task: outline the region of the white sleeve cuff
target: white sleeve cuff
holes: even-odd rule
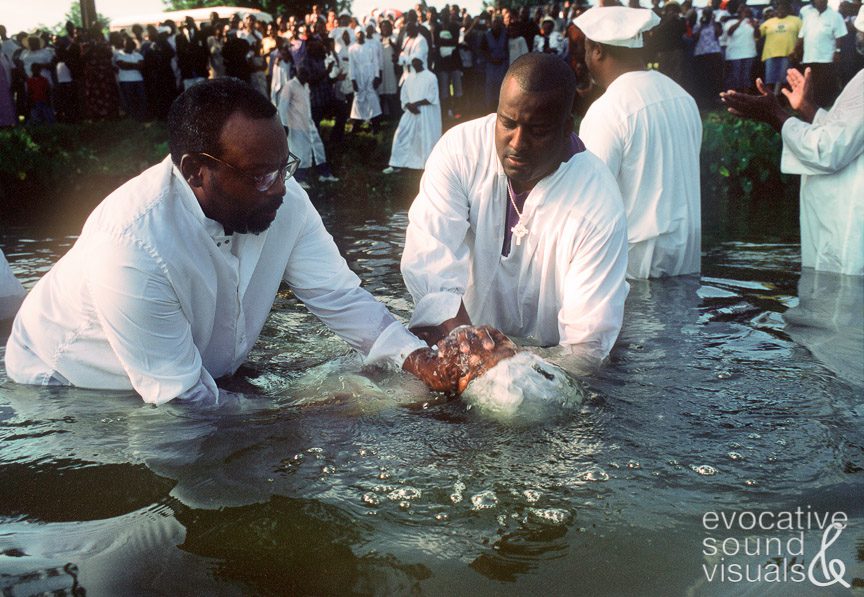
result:
[[[460,306],[462,302],[462,295],[451,291],[441,291],[429,293],[423,296],[416,306],[408,327],[429,326],[436,326],[448,320],[453,318],[458,314]]]
[[[379,364],[386,361],[392,363],[401,368],[406,358],[413,352],[421,348],[427,348],[427,344],[412,334],[399,321],[394,321],[380,334],[371,348],[365,360],[365,364]]]

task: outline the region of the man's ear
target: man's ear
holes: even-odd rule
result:
[[[203,171],[204,165],[203,161],[199,156],[191,154],[186,154],[181,158],[180,169],[184,179],[188,182],[191,187],[195,188],[203,186]]]

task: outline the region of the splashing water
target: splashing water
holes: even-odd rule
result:
[[[509,419],[517,416],[524,420],[543,419],[554,413],[580,407],[583,397],[582,389],[564,370],[527,351],[522,351],[510,358],[502,360],[484,375],[472,381],[463,394],[463,399],[479,412],[497,418]]]

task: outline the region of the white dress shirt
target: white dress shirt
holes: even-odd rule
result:
[[[60,383],[90,388],[137,391],[147,403],[163,403],[176,397],[215,400],[220,396],[213,379],[232,374],[246,359],[266,321],[281,282],[286,282],[308,309],[371,362],[388,360],[400,366],[409,353],[426,345],[405,330],[384,307],[359,286],[359,279],[348,267],[307,196],[294,180],[288,180],[284,202],[271,226],[260,234],[225,234],[222,225],[205,217],[195,196],[169,158],[118,188],[93,211],[73,248],[34,286],[15,320],[6,353],[6,369],[11,379],[19,383],[42,384]]]
[[[443,136],[428,158],[418,195],[410,209],[406,243],[401,265],[403,276],[416,305],[412,326],[435,325],[455,316],[463,301],[473,324],[488,324],[540,346],[562,345],[572,352],[597,360],[607,356],[620,330],[628,287],[625,278],[627,259],[626,223],[618,186],[606,167],[590,151],[579,152],[534,186],[526,199],[520,221],[530,230],[518,246],[513,242],[508,256],[501,256],[508,198],[507,180],[494,145],[495,113],[454,127]]]

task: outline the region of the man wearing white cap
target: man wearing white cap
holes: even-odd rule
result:
[[[781,172],[801,175],[800,200],[802,267],[856,276],[864,276],[864,70],[860,70],[847,84],[829,111],[822,109],[813,101],[812,71],[808,66],[803,75],[795,69],[788,69],[787,78],[791,89],[782,89],[792,109],[800,116],[791,117],[761,80],[757,79],[758,96],[729,91],[720,95],[733,114],[767,122],[781,134],[783,145]],[[864,32],[864,6],[854,22],[855,29]]]
[[[582,122],[579,133],[588,148],[605,162],[617,180],[624,200],[628,229],[628,277],[642,279],[698,273],[700,269],[701,236],[700,181],[699,156],[701,146],[702,124],[694,99],[670,78],[656,71],[647,71],[642,53],[643,34],[659,24],[659,18],[651,10],[620,7],[604,7],[589,9],[574,21],[586,36],[586,63],[594,82],[606,91],[592,104]]]
[[[549,54],[531,52],[515,60],[504,77],[496,113],[452,127],[441,139],[428,157],[418,195],[411,206],[401,269],[416,306],[410,325],[416,334],[431,344],[460,324],[480,322],[495,326],[506,334],[525,339],[526,343],[553,348],[542,354],[571,370],[581,371],[607,356],[621,328],[628,287],[625,280],[627,249],[626,223],[619,190],[607,168],[573,135],[571,110],[576,92],[576,78],[566,61]]]

